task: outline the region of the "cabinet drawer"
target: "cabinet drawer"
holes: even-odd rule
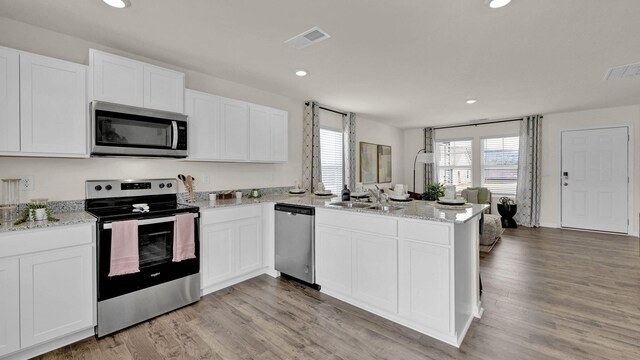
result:
[[[450,245],[451,226],[446,224],[439,224],[422,221],[401,220],[399,226],[399,237],[401,238],[436,244],[443,245]]]
[[[3,234],[0,238],[0,258],[5,257],[62,248],[66,247],[93,243],[95,234],[95,224],[84,224],[82,225],[67,226],[58,228],[48,228],[23,231],[13,234]]]
[[[260,217],[262,213],[261,205],[236,206],[228,208],[210,209],[201,210],[201,225],[205,225],[224,222],[256,217]]]
[[[397,220],[386,216],[349,213],[348,211],[318,209],[316,216],[316,223],[356,231],[370,233],[378,235],[397,237]]]

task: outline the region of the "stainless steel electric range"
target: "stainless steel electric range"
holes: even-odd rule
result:
[[[176,179],[153,179],[151,180],[96,180],[86,181],[86,210],[97,218],[96,256],[97,266],[97,320],[96,335],[100,337],[200,300],[199,253],[199,228],[198,207],[179,205],[176,197],[178,186]],[[112,227],[113,222],[138,219],[138,236],[139,272],[123,275],[109,277],[111,253]],[[173,263],[174,222],[177,214],[194,213],[195,241],[195,258]],[[135,210],[133,204],[147,204],[148,208]]]

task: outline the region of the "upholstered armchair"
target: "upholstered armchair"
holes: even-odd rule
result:
[[[502,226],[500,215],[491,215],[491,192],[488,188],[480,187],[475,187],[473,188],[467,188],[462,190],[461,194],[469,203],[482,204],[488,204],[489,208],[485,209],[481,229],[480,244],[490,246],[494,244],[501,236],[504,230]]]

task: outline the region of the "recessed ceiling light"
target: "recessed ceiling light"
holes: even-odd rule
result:
[[[307,75],[309,73],[305,70],[300,69],[302,70],[297,70],[295,74],[299,77],[303,77]]]
[[[473,104],[477,102],[477,99],[470,99],[465,102],[468,104]]]
[[[490,7],[495,9],[496,8],[500,8],[505,6],[511,2],[511,0],[491,0],[489,4]]]
[[[102,0],[103,2],[112,7],[117,8],[125,8],[131,6],[131,4],[129,0]]]

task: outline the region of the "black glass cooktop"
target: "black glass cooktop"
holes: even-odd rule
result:
[[[115,221],[133,219],[141,219],[154,217],[169,216],[179,213],[194,212],[199,212],[199,207],[178,204],[175,195],[160,196],[139,197],[131,197],[111,198],[87,200],[85,210],[97,218],[99,222]],[[142,204],[142,203],[149,205],[149,212],[134,212],[133,204]]]

